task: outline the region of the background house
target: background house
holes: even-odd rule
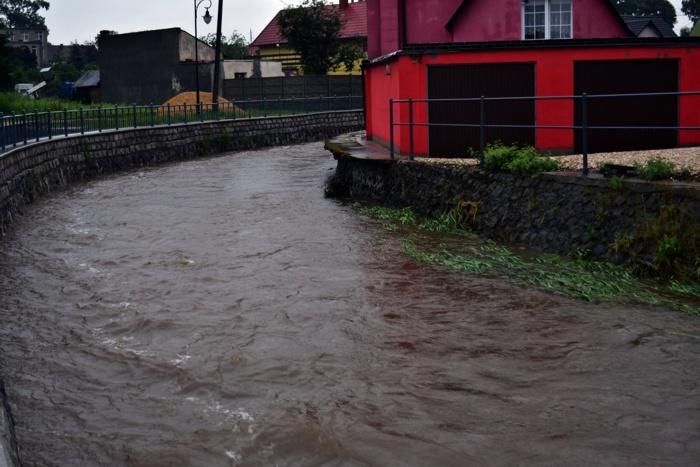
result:
[[[486,141],[532,145],[544,150],[566,153],[582,150],[581,132],[566,128],[531,128],[535,125],[562,126],[582,126],[582,99],[531,99],[535,97],[657,92],[700,91],[700,40],[693,38],[636,38],[608,0],[404,0],[368,0],[368,39],[371,61],[364,72],[368,138],[388,145],[392,137],[389,99],[475,99],[471,101],[402,103],[394,105],[393,122],[409,123],[411,115],[416,126],[395,126],[393,134],[396,147],[402,152],[436,156],[463,156],[480,145],[480,128],[450,127],[455,124],[480,124],[480,97],[521,99],[485,102],[484,109],[487,124],[510,126],[486,129]],[[700,143],[700,132],[674,130],[678,126],[700,126],[700,96],[590,99],[588,105],[588,126],[640,126],[640,130],[589,130],[590,151],[660,148]],[[666,130],[644,130],[644,126],[665,126]]]
[[[83,103],[97,103],[101,101],[100,88],[100,70],[89,70],[80,77],[73,85],[73,97]]]
[[[635,37],[643,38],[666,37],[677,37],[672,25],[661,16],[637,16],[623,15],[622,17],[629,29]]]
[[[213,71],[211,64],[214,60],[215,52],[213,48],[199,40],[199,63],[195,65],[195,38],[190,34],[178,28],[100,36],[98,59],[100,73],[100,90],[103,101],[113,103],[161,104],[181,92],[195,90],[195,66],[199,66],[200,78],[200,90],[208,92],[212,91]]]
[[[67,46],[63,44],[57,45],[48,44],[48,61],[50,64],[75,62],[79,62],[85,64],[97,62],[97,47],[93,44],[71,44]]]
[[[31,52],[37,59],[37,67],[42,68],[46,67],[50,64],[48,40],[47,39],[49,32],[45,26],[35,28],[6,28],[0,29],[0,34],[7,36],[9,46],[15,48],[25,48]]]
[[[279,12],[248,47],[251,55],[282,62],[284,71],[288,75],[298,75],[303,73],[298,54],[288,46],[286,39],[281,35],[278,22]],[[354,1],[350,0],[341,0],[338,5],[328,5],[328,8],[339,9],[344,24],[341,33],[341,38],[349,40],[360,40],[364,51],[367,46],[367,2],[363,0]],[[329,71],[329,75],[344,75],[351,74],[358,75],[362,72],[359,62],[353,70],[345,70]]]
[[[277,61],[254,59],[248,60],[225,60],[223,63],[223,72],[225,79],[238,79],[283,77],[285,75],[282,69],[282,63]]]

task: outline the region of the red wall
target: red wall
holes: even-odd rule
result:
[[[424,56],[416,60],[403,55],[391,61],[387,70],[386,64],[379,64],[367,70],[368,114],[368,137],[383,142],[390,141],[388,99],[427,99],[427,67],[433,65],[522,62],[536,63],[536,96],[571,96],[574,91],[574,62],[586,60],[675,59],[680,60],[680,91],[700,91],[700,47],[696,45],[686,45],[682,47],[662,46],[608,47],[534,49],[487,51],[471,51]],[[552,101],[538,101],[536,108],[536,125],[574,125],[574,108],[572,100]],[[536,146],[544,150],[572,151],[574,144],[574,134],[572,130],[553,130],[541,129],[536,131]],[[680,126],[700,126],[700,96],[685,96],[680,99]],[[427,128],[417,126],[414,130],[414,146],[416,154],[425,155],[428,151]],[[409,145],[408,127],[395,127],[395,143],[402,152],[408,152]],[[679,145],[700,144],[700,131],[682,131],[679,136]],[[417,102],[414,106],[414,123],[427,123],[427,104]],[[395,122],[408,122],[408,110],[406,104],[395,105]]]
[[[522,36],[521,28],[522,20],[522,0],[474,0],[466,7],[453,27],[453,42],[475,42],[509,40],[520,40]]]
[[[407,13],[406,18],[406,39],[408,43],[444,43],[453,42],[452,33],[445,28],[446,25],[454,13],[462,2],[462,0],[405,0]]]
[[[522,0],[472,0],[460,16],[453,29],[453,42],[474,42],[508,40],[520,40],[522,36]],[[622,24],[608,4],[608,0],[573,0],[572,4],[573,12],[573,39],[603,38],[618,38],[629,37],[630,33]]]
[[[460,14],[451,31],[446,28],[447,23],[462,3],[462,0],[368,0],[368,23],[369,57],[373,58],[391,53],[402,48],[401,36],[402,21],[400,4],[405,5],[405,35],[407,43],[485,42],[490,41],[521,40],[522,0],[471,0]],[[573,0],[573,12],[574,18],[573,33],[574,39],[629,37],[630,33],[625,28],[608,4],[608,0]]]

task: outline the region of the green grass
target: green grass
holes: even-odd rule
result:
[[[18,114],[25,112],[34,112],[59,111],[65,108],[69,110],[76,110],[81,107],[86,108],[97,108],[97,105],[85,105],[74,101],[70,101],[52,98],[32,99],[26,96],[13,92],[4,92],[0,94],[0,112],[7,114],[14,112]]]
[[[578,255],[577,260],[549,254],[530,257],[493,242],[484,240],[454,225],[449,216],[444,216],[438,219],[430,219],[417,215],[409,208],[392,208],[354,204],[354,208],[361,214],[380,221],[392,231],[411,234],[405,241],[402,251],[413,260],[471,274],[486,274],[505,278],[519,284],[593,303],[635,303],[661,306],[700,315],[700,284],[671,281],[666,284],[640,281],[628,268],[603,262],[585,260],[585,255]],[[439,240],[450,242],[449,246],[441,243],[436,246],[433,233],[448,234]],[[419,233],[424,232],[429,235],[415,235],[415,228]]]

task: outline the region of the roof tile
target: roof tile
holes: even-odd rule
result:
[[[359,1],[354,3],[348,3],[347,8],[341,10],[341,14],[344,21],[344,24],[340,34],[341,38],[367,37],[367,1]],[[278,20],[280,12],[278,12],[272,20],[249,46],[255,48],[265,46],[287,43],[286,39],[280,34]],[[338,9],[340,5],[335,4],[326,6],[327,8]]]

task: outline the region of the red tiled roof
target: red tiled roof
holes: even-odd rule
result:
[[[347,7],[341,10],[341,14],[344,24],[340,34],[341,38],[367,37],[367,1],[359,1],[354,3],[348,3]],[[286,39],[280,34],[278,21],[279,13],[278,13],[250,45],[249,47],[254,48],[262,46],[274,45],[287,43]],[[335,4],[326,6],[329,8],[338,9],[340,5]]]

